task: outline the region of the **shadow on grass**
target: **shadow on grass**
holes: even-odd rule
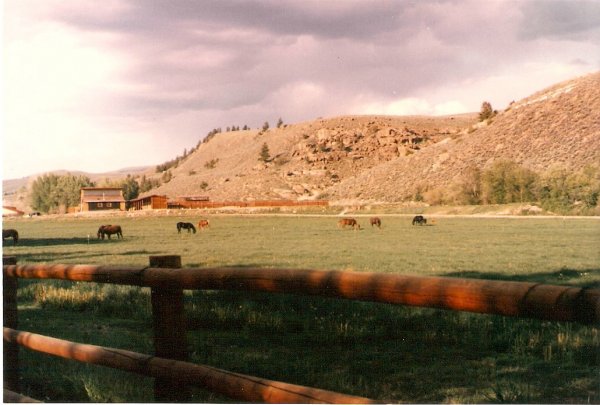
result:
[[[25,238],[19,239],[18,244],[14,246],[15,247],[29,247],[52,246],[86,245],[94,245],[104,243],[113,243],[121,240],[116,239],[106,240],[98,239],[94,236],[95,237],[85,238],[80,237],[70,238]],[[6,247],[13,247],[14,245],[10,244]]]
[[[467,278],[484,279],[506,281],[531,282],[547,284],[564,285],[583,287],[600,287],[600,268],[584,269],[573,269],[565,267],[555,271],[534,273],[518,275],[512,275],[497,273],[491,273],[476,271],[464,271],[444,274],[444,276],[452,277]]]

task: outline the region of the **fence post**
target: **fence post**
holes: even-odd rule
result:
[[[10,343],[3,341],[3,379],[4,387],[15,392],[20,392],[19,381],[19,346],[14,343]],[[3,276],[2,286],[3,298],[3,325],[9,328],[18,329],[17,296],[18,282],[17,278]],[[17,260],[16,256],[3,256],[3,265],[17,265]]]
[[[186,324],[183,300],[183,289],[167,287],[152,287],[151,293],[154,333],[155,355],[164,358],[184,361],[188,360],[186,332]],[[165,379],[156,379],[154,385],[155,400],[159,402],[184,402],[190,400],[190,389],[185,385],[175,380]],[[149,263],[152,268],[169,268],[176,269],[181,268],[181,256],[169,255],[171,256],[150,256]]]

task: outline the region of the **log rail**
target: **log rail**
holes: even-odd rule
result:
[[[600,289],[563,286],[526,282],[500,281],[443,277],[426,277],[376,273],[314,270],[249,268],[182,268],[175,271],[162,268],[77,265],[4,265],[4,275],[8,277],[81,281],[161,288],[256,291],[312,295],[452,310],[559,321],[571,321],[590,324],[600,322]]]
[[[186,398],[164,396],[164,390],[173,384],[177,386],[196,385],[239,400],[278,403],[363,403],[374,402],[369,399],[243,375],[187,362],[182,329],[184,314],[174,314],[160,302],[171,304],[173,299],[180,299],[182,289],[258,291],[310,295],[423,307],[549,320],[596,324],[600,323],[600,289],[549,285],[536,283],[438,277],[407,276],[392,274],[312,270],[248,268],[180,268],[180,256],[150,257],[150,267],[134,267],[79,265],[18,265],[8,257],[3,260],[4,300],[16,303],[16,284],[7,280],[28,279],[52,279],[151,287],[155,334],[156,357],[117,349],[70,342],[17,330],[16,321],[5,325],[4,334],[5,347],[19,345],[38,351],[89,363],[112,367],[156,377],[155,397],[163,402],[181,402]],[[162,327],[164,318],[177,318],[180,326]],[[16,305],[7,306],[15,314],[7,314],[5,304],[4,319],[16,319]],[[16,367],[10,369],[5,361],[5,385]],[[174,353],[163,352],[161,347],[174,345]],[[187,395],[184,389],[177,389],[177,395]],[[173,336],[168,335],[173,328]]]

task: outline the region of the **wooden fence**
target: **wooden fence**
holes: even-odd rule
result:
[[[511,316],[595,324],[600,321],[600,289],[547,285],[535,283],[435,277],[423,277],[388,274],[311,270],[247,268],[181,268],[180,256],[150,257],[150,267],[130,267],[75,265],[17,265],[14,259],[4,257],[4,295],[5,387],[18,392],[18,345],[34,350],[79,361],[106,366],[155,377],[155,397],[159,402],[184,401],[190,397],[186,387],[190,385],[198,386],[234,399],[246,401],[280,403],[371,403],[371,399],[358,397],[249,376],[187,362],[183,305],[183,289],[193,289],[256,291],[311,295]],[[16,291],[18,278],[35,279],[58,279],[150,287],[154,326],[155,356],[147,355],[116,349],[71,342],[17,330]],[[6,355],[14,355],[7,364]]]
[[[202,201],[178,199],[177,200],[169,201],[167,206],[170,208],[181,208],[185,209],[200,208],[213,208],[236,207],[301,207],[318,206],[325,207],[329,205],[329,201],[323,200],[268,200],[246,201]]]

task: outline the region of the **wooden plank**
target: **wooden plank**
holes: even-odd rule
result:
[[[560,321],[573,321],[592,324],[600,322],[600,289],[550,285],[536,283],[438,277],[405,276],[400,274],[287,269],[241,268],[183,268],[175,272],[157,268],[140,269],[130,268],[112,268],[95,266],[41,265],[24,266],[4,266],[5,275],[26,278],[54,278],[78,281],[92,281],[153,287],[168,286],[173,288],[260,291],[312,295],[425,307]]]
[[[236,400],[265,403],[377,403],[371,399],[353,396],[320,389],[285,383],[237,373],[202,365],[198,365],[186,362],[166,359],[124,350],[77,343],[27,332],[4,328],[4,340],[16,343],[32,350],[72,360],[109,367],[158,378],[176,378],[182,382],[209,390]]]
[[[2,281],[3,307],[3,326],[11,328],[18,328],[17,292],[18,288],[18,278],[4,276]],[[20,391],[19,376],[19,346],[12,343],[3,342],[3,379],[4,387],[16,392]],[[16,265],[18,259],[14,256],[3,256],[3,265]]]
[[[186,332],[186,323],[184,311],[183,289],[179,287],[165,286],[153,286],[151,290],[151,299],[153,318],[155,353],[157,357],[184,361],[188,360]],[[155,400],[159,402],[184,402],[189,401],[191,395],[188,387],[178,379],[168,378],[156,378],[154,386]],[[158,268],[165,268],[167,272],[177,272],[181,265],[181,256],[150,256],[150,266]]]

